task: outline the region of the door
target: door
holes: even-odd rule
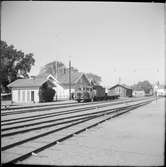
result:
[[[31,101],[35,102],[34,101],[34,91],[31,91]]]

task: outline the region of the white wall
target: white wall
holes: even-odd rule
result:
[[[55,81],[52,82],[55,84],[55,87],[52,88],[56,91],[56,93],[55,97],[53,98],[56,99],[56,96],[57,94],[57,100],[65,99],[69,99],[69,89],[66,89],[64,88],[59,84]],[[74,92],[74,89],[71,89],[71,92]]]
[[[164,89],[158,89],[157,92],[157,96],[166,96],[166,90]]]
[[[143,91],[133,91],[132,95],[135,96],[145,96],[145,92]]]
[[[39,88],[26,88],[28,89],[24,88],[19,88],[21,89],[12,89],[12,101],[16,103],[33,103],[33,101],[31,99],[31,91],[34,91],[34,102],[37,103],[39,102]],[[18,93],[20,90],[20,97],[19,99]],[[29,97],[28,99],[28,95],[29,93]],[[26,95],[23,95],[24,94]]]
[[[69,99],[69,89],[64,89],[62,86],[58,85],[58,86],[53,88],[56,92],[57,96],[57,100],[65,99]],[[74,89],[71,89],[71,93],[74,92]],[[54,100],[56,98],[55,96]]]
[[[12,88],[12,101],[14,102],[18,102],[18,90],[13,90]]]

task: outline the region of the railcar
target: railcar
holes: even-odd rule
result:
[[[75,100],[79,102],[87,102],[94,101],[107,100],[111,100],[118,99],[119,97],[119,95],[115,94],[110,95],[108,96],[105,90],[105,88],[103,88],[103,87],[99,85],[96,85],[91,88],[87,88],[81,89],[81,88],[75,91]]]
[[[83,89],[80,88],[76,90],[75,91],[74,99],[79,102],[86,102],[93,101],[92,92],[92,88],[81,88]]]
[[[99,85],[95,85],[94,87],[93,85],[93,101],[103,100],[107,100],[106,99],[105,87],[104,89],[103,87]]]
[[[117,99],[121,96],[117,94],[110,94],[112,95],[108,95],[106,96],[107,100],[112,100]]]

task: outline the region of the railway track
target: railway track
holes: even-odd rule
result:
[[[79,120],[81,116],[82,117],[90,116],[93,114],[97,114],[101,111],[89,112],[89,110],[98,109],[110,106],[112,106],[112,104],[108,103],[106,104],[101,104],[93,106],[81,108],[73,109],[75,110],[69,110],[55,113],[51,113],[44,115],[46,116],[36,115],[38,116],[25,117],[16,119],[8,120],[6,120],[11,122],[3,123],[2,121],[1,126],[1,137],[10,136],[16,134],[40,129],[45,128],[51,127],[57,125],[59,125],[58,121],[64,120],[68,120],[60,123],[62,124],[67,123],[72,119]],[[16,129],[22,129],[20,128],[24,128],[24,130],[20,130],[16,131]],[[6,131],[10,131],[12,132],[6,133],[4,132]],[[69,116],[65,117],[67,116],[65,115],[71,115]],[[25,122],[29,122],[30,123],[25,123]],[[43,126],[39,126],[37,125],[42,125]],[[14,133],[13,131],[10,130],[14,130]],[[45,125],[43,125],[43,124],[47,124]],[[5,127],[5,128],[2,127],[6,126]],[[38,127],[33,127],[36,126]],[[27,128],[30,127],[32,128]],[[17,120],[19,119],[19,121]]]
[[[9,115],[18,114],[34,112],[39,111],[46,111],[54,109],[58,109],[71,107],[86,106],[90,104],[95,104],[109,102],[111,101],[110,100],[107,101],[94,102],[84,103],[78,103],[72,102],[68,103],[64,103],[60,104],[62,103],[56,104],[57,103],[49,104],[40,105],[32,106],[23,106],[17,107],[12,109],[12,108],[2,110],[1,115],[1,116],[5,116]],[[121,100],[117,99],[119,100],[114,100],[110,102],[117,103],[115,102],[127,101],[140,100],[138,99],[133,99]],[[147,99],[147,97],[143,97],[145,98],[139,98],[142,99]],[[9,110],[14,110],[12,111]]]
[[[8,165],[6,164],[11,164],[19,162],[17,161],[22,161],[31,156],[34,154],[38,154],[39,152],[67,139],[88,129],[98,125],[99,124],[105,121],[123,114],[130,111],[147,104],[151,102],[154,99],[150,99],[148,100],[130,105],[124,105],[120,107],[113,108],[109,108],[110,106],[105,107],[98,109],[94,111],[88,112],[85,114],[74,115],[78,117],[73,117],[71,115],[68,117],[64,117],[60,120],[59,121],[59,125],[55,125],[48,129],[43,131],[43,128],[42,131],[38,134],[33,132],[33,136],[29,134],[26,138],[22,138],[23,134],[21,137],[18,137],[17,141],[9,140],[13,141],[11,143],[7,142],[6,144],[3,144],[3,139],[4,141],[9,137],[3,137],[1,151],[1,155],[2,163]],[[9,156],[7,155],[11,153],[16,153],[12,155],[14,156]],[[10,136],[16,135],[13,139],[18,136],[19,136],[18,134],[14,134]],[[32,134],[32,132],[30,129],[30,133]],[[24,132],[24,137],[26,133]],[[7,159],[4,157],[8,157]],[[6,130],[7,131],[10,129]]]
[[[56,109],[70,107],[80,106],[85,105],[89,105],[89,103],[82,103],[70,102],[68,103],[59,103],[55,104],[57,103],[50,104],[52,103],[48,104],[41,105],[27,106],[22,106],[16,107],[5,109],[0,109],[2,110],[1,115],[2,116],[17,114],[27,113],[29,112],[40,111],[38,110],[42,111]],[[102,101],[98,102],[98,101],[96,102],[89,102],[92,104],[104,103],[108,101]],[[124,100],[118,99],[117,101],[117,99],[110,102],[125,101],[132,101],[128,99],[129,100]],[[144,99],[146,98],[148,97],[144,97]],[[108,100],[109,102],[111,101],[109,100]],[[136,100],[138,100],[137,98]]]
[[[33,122],[39,119],[37,118],[31,122],[27,124],[25,124],[26,121],[23,122],[23,124],[21,120],[21,124],[15,126],[15,125],[17,123],[15,122],[11,122],[13,123],[4,128],[1,128],[1,137],[9,136],[21,133],[23,133],[35,130],[47,128],[62,124],[64,124],[74,120],[76,121],[81,119],[84,117],[89,117],[96,114],[100,114],[102,111],[103,113],[102,109],[99,111],[100,108],[107,108],[103,111],[109,111],[110,109],[110,104],[106,104],[108,105],[101,105],[96,108],[92,107],[88,108],[89,109],[85,108],[84,110],[80,109],[82,110],[77,109],[77,111],[76,111],[65,113],[65,115],[62,114],[51,116],[51,119],[46,120],[45,117],[43,121],[39,120],[38,122]],[[71,115],[66,117],[65,116],[69,114]],[[11,131],[6,133],[5,133],[6,131]],[[22,129],[20,130],[15,130],[17,129]],[[127,107],[123,107],[121,108],[125,108]],[[117,108],[112,109],[113,110]],[[13,125],[14,125],[14,126],[10,126]],[[97,112],[96,110],[97,108]],[[90,109],[90,113],[89,111]],[[63,123],[62,121],[63,119]],[[53,118],[54,117],[56,118]],[[43,125],[44,124],[46,125]],[[38,126],[39,125],[41,126]]]
[[[124,103],[128,101],[119,101],[121,102],[107,103],[109,102],[102,104],[104,103],[100,104],[101,103],[95,104],[91,104],[89,107],[89,105],[86,107],[82,106],[75,108],[70,109],[63,111],[61,111],[57,112],[59,111],[48,113],[42,114],[38,114],[30,116],[26,116],[18,118],[9,119],[3,120],[1,120],[1,126],[14,124],[18,123],[31,121],[34,120],[46,118],[54,116],[69,114],[71,113],[78,112],[86,110],[93,109],[97,107],[104,107],[108,105],[115,105],[119,104]],[[128,102],[132,102],[131,100],[129,101]]]
[[[96,103],[86,103],[86,105],[83,104],[83,105],[74,106],[76,108],[73,108],[73,106],[69,106],[64,107],[67,108],[72,108],[64,111],[57,111],[55,112],[57,113],[53,112],[48,113],[48,112],[44,114],[41,114],[41,111],[40,114],[36,114],[36,113],[35,111],[35,115],[29,116],[20,117],[20,119],[17,115],[17,118],[2,120],[1,121],[2,123],[1,124],[3,127],[3,124],[6,124],[2,122],[6,122],[7,122],[19,120],[30,118],[39,117],[47,116],[51,115],[49,116],[53,115],[66,114],[70,112],[71,111],[77,111],[79,108],[79,110],[84,109],[82,110],[86,109],[90,109],[88,108],[92,109],[97,106],[102,104],[106,105],[104,104],[108,104],[108,102],[104,102],[102,103],[100,102]],[[23,112],[21,113],[19,114],[21,114],[25,113]],[[11,114],[13,115],[16,113]],[[87,106],[87,107],[84,106],[88,105]],[[62,109],[64,109],[63,106]],[[47,111],[46,108],[45,111]],[[56,109],[58,108],[53,108]],[[61,109],[60,107],[59,109]],[[4,116],[3,114],[2,116]],[[5,116],[7,116],[6,114]]]
[[[49,102],[51,103],[47,102],[49,103],[45,103],[43,104],[41,103],[34,105],[33,104],[31,105],[15,106],[5,106],[8,108],[1,108],[2,111],[13,110],[22,109],[29,108],[44,107],[48,106],[61,105],[66,105],[75,103],[77,102],[65,102],[61,103],[55,102]]]

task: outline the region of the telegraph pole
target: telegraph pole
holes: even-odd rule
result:
[[[56,79],[58,80],[57,76],[58,78],[58,65],[57,67],[58,63],[56,60]]]
[[[69,100],[71,100],[71,60],[69,60]]]

